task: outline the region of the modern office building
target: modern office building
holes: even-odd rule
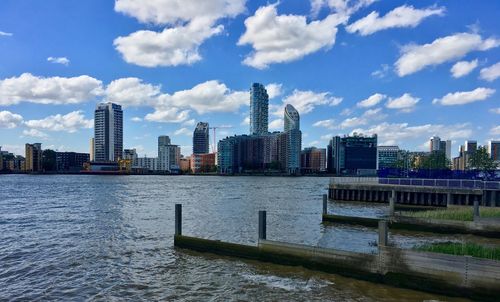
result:
[[[396,168],[396,165],[399,159],[400,155],[400,148],[397,146],[378,146],[377,148],[378,156],[378,169]]]
[[[284,131],[288,137],[288,143],[286,152],[287,158],[287,165],[286,163],[287,172],[291,174],[296,174],[300,172],[301,166],[301,146],[302,134],[300,130],[300,116],[297,110],[291,105],[287,104],[284,110]]]
[[[488,153],[490,156],[490,158],[497,162],[500,162],[500,141],[490,140],[488,143],[487,149]]]
[[[447,141],[441,140],[439,136],[434,136],[430,138],[430,142],[429,144],[430,148],[430,152],[443,152],[448,160],[451,160],[451,140],[445,140]]]
[[[56,171],[62,171],[77,172],[83,170],[84,164],[90,161],[90,154],[86,153],[66,152],[56,152]]]
[[[95,112],[94,124],[94,161],[99,162],[117,162],[119,158],[121,158],[123,151],[123,112],[121,106],[113,103],[102,103],[97,105]]]
[[[262,84],[258,83],[253,83],[250,90],[250,135],[263,135],[268,133],[268,114],[269,98],[267,92],[265,88]]]
[[[172,145],[169,137],[165,135],[158,137],[158,170],[162,171],[173,172],[178,172],[180,165],[180,147],[177,145]]]
[[[28,172],[38,172],[42,171],[42,152],[41,143],[35,143],[33,144],[26,144],[25,147],[25,171]]]
[[[473,140],[467,140],[463,146],[462,144],[459,148],[459,156],[454,158],[452,163],[453,165],[453,169],[456,170],[468,170],[469,168],[469,160],[472,155],[476,152],[477,148],[477,141]]]
[[[326,149],[322,148],[310,147],[302,150],[301,155],[301,169],[302,173],[318,173],[326,171]]]
[[[209,153],[209,124],[205,122],[199,122],[196,126],[196,127],[193,133],[193,147],[192,153],[195,154],[205,154]]]
[[[331,152],[330,159],[328,165],[331,169],[332,173],[339,175],[372,175],[376,174],[377,164],[377,135],[369,136],[364,136],[359,134],[355,134],[352,136],[346,136],[342,137],[334,136],[330,142],[329,152]]]

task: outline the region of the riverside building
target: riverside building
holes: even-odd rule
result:
[[[199,122],[196,127],[193,133],[193,154],[205,154],[209,153],[209,124],[205,122]]]
[[[333,137],[330,141],[328,150],[332,153],[328,155],[329,160],[327,164],[335,175],[375,175],[377,168],[377,135],[369,136],[364,136],[356,133],[352,136],[346,136],[342,137],[338,136]]]
[[[38,172],[42,171],[42,152],[41,143],[35,143],[33,144],[26,144],[25,147],[25,171],[28,172]]]
[[[262,84],[258,83],[253,83],[250,90],[250,135],[263,135],[268,133],[268,117],[269,97],[265,88]]]
[[[94,127],[94,151],[93,153],[94,161],[99,162],[116,162],[121,158],[123,151],[123,112],[121,106],[113,103],[102,103],[97,105],[95,110]]]

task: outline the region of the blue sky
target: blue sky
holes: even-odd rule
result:
[[[282,111],[286,103],[292,103],[300,112],[304,146],[326,147],[330,136],[355,132],[378,133],[380,144],[396,144],[405,149],[425,150],[428,138],[434,134],[453,141],[453,154],[465,139],[476,139],[481,144],[500,137],[500,1],[427,1],[321,0],[301,1],[283,0],[279,2],[232,0],[151,0],[86,1],[62,0],[29,1],[1,0],[0,5],[0,144],[4,149],[22,154],[25,142],[41,142],[45,148],[73,151],[88,152],[92,129],[93,111],[97,102],[112,101],[124,105],[124,148],[136,147],[141,155],[156,156],[156,136],[168,134],[187,156],[191,149],[191,135],[196,121],[207,121],[212,125],[228,127],[218,129],[218,137],[248,132],[249,87],[252,82],[264,83],[272,96],[269,120],[273,130],[282,130]]]

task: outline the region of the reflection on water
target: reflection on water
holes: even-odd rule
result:
[[[257,214],[259,210],[268,210],[268,239],[323,246],[370,253],[375,251],[376,229],[335,225],[322,225],[321,220],[321,195],[326,192],[328,178],[219,177],[117,176],[56,176],[0,175],[0,300],[131,300],[242,301],[280,301],[421,301],[440,297],[419,292],[380,285],[307,270],[297,267],[288,267],[195,253],[173,248],[173,209],[175,203],[183,203],[183,233],[189,235],[255,245],[257,239]],[[380,205],[365,207],[333,204],[331,210],[363,216],[380,216],[384,209]],[[396,233],[391,238],[401,246],[410,246],[416,242],[427,242],[428,238],[412,234]]]

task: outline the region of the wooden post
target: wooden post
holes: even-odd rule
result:
[[[387,221],[383,220],[379,220],[378,225],[379,237],[378,246],[387,246],[388,244],[388,230]]]
[[[258,230],[259,231],[258,236],[259,236],[258,239],[261,240],[266,240],[266,211],[259,211]]]
[[[323,215],[326,215],[327,213],[327,195],[325,194],[323,194]]]
[[[475,220],[480,217],[479,206],[479,202],[478,197],[476,194],[474,197],[474,208],[473,212],[474,220]]]
[[[182,204],[175,204],[175,235],[177,236],[181,236],[182,234]]]
[[[395,190],[392,190],[391,195],[389,199],[389,216],[394,216],[395,210],[395,197],[396,193]]]

